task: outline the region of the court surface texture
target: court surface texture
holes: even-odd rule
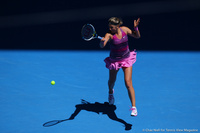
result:
[[[0,133],[79,133],[83,132],[88,133],[114,133],[133,132],[137,133],[146,132],[199,132],[200,128],[200,117],[199,113],[200,109],[200,52],[168,51],[137,51],[137,60],[133,67],[133,85],[135,89],[136,97],[136,104],[138,111],[138,117],[131,117],[129,111],[131,104],[129,100],[127,91],[125,87],[123,71],[119,70],[115,87],[115,105],[111,106],[107,105],[108,93],[108,89],[107,85],[108,77],[108,71],[103,60],[109,55],[109,51],[44,51],[40,50],[36,51],[26,50],[1,50],[0,53],[0,118]],[[66,120],[55,125],[48,127],[44,127],[43,124],[53,120]],[[51,80],[55,80],[55,85],[51,85]]]

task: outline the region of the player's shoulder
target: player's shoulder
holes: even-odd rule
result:
[[[125,26],[121,26],[120,28],[125,31],[130,30],[129,28]]]
[[[112,36],[112,35],[111,31],[109,31],[105,34],[108,36]]]
[[[121,26],[120,28],[127,34],[129,34],[130,33],[130,29],[129,28],[125,26]]]

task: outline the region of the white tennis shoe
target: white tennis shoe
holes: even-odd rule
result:
[[[136,107],[132,107],[130,110],[131,112],[131,116],[137,116],[138,112],[137,114],[137,108]]]

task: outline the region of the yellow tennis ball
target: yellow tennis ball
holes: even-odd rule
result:
[[[51,81],[51,85],[54,85],[55,83],[55,81]]]

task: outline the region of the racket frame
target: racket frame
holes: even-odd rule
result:
[[[85,24],[82,28],[81,33],[82,37],[85,41],[89,41],[96,38],[101,39],[99,40],[104,39],[100,36],[98,36],[93,25],[91,24]],[[84,37],[83,29],[85,29],[87,25],[88,26],[92,29],[92,33],[93,32],[91,37],[87,39],[87,38]]]

